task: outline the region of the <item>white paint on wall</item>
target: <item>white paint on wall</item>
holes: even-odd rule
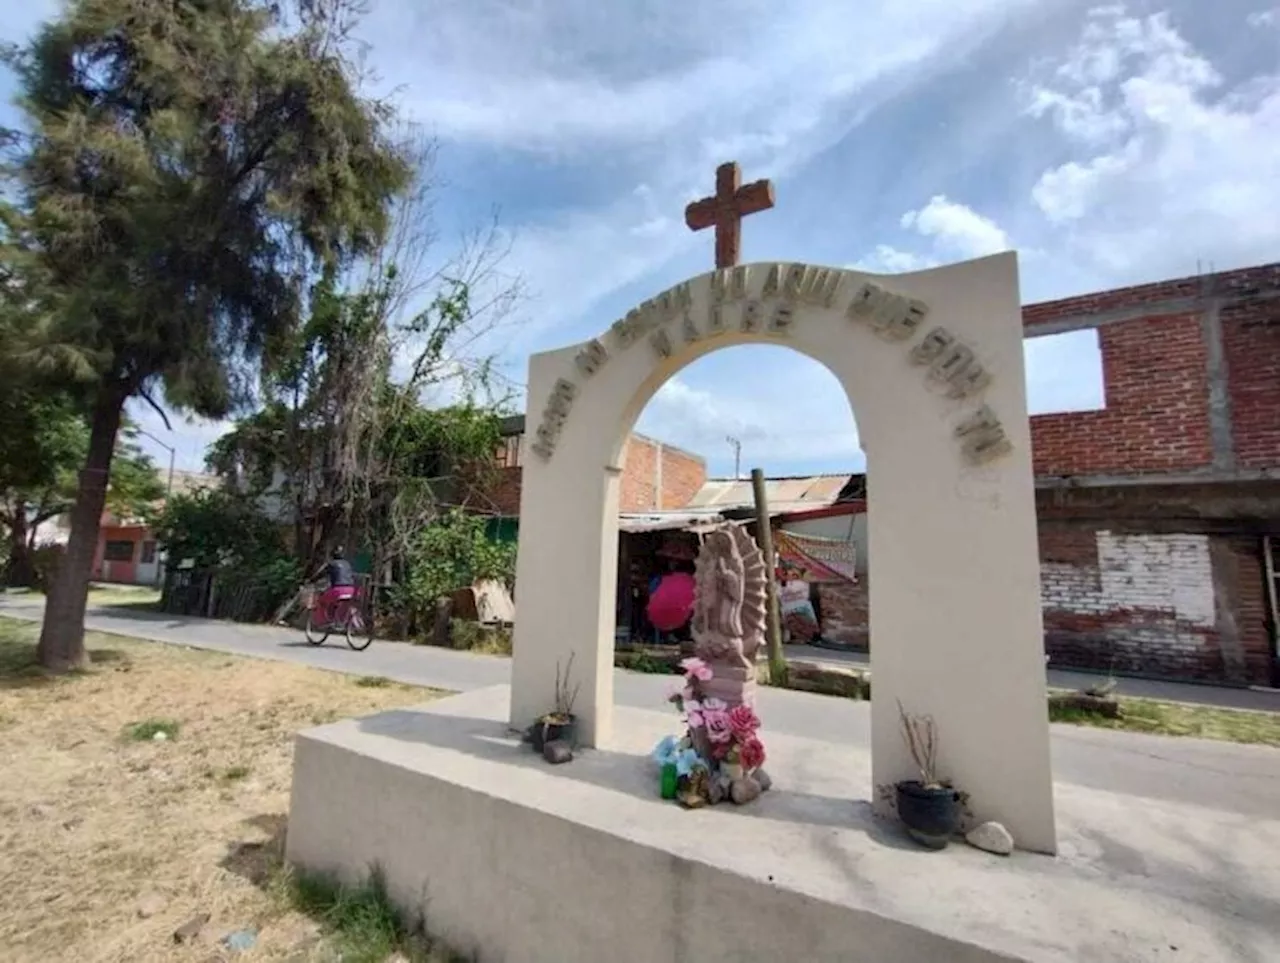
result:
[[[1115,534],[1106,530],[1095,533],[1099,561],[1096,568],[1064,563],[1042,563],[1042,602],[1046,607],[1081,613],[1103,613],[1121,609],[1139,609],[1169,613],[1180,622],[1210,629],[1216,625],[1214,588],[1208,537],[1203,535]]]

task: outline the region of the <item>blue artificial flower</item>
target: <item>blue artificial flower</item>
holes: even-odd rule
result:
[[[679,752],[675,759],[678,776],[690,776],[696,768],[708,769],[707,764],[693,748],[685,748]]]
[[[676,737],[668,735],[657,744],[652,752],[652,757],[659,767],[677,763],[678,747]]]

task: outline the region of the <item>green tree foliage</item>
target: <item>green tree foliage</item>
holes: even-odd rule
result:
[[[84,464],[90,435],[86,422],[69,398],[37,383],[27,383],[16,376],[0,385],[0,523],[9,533],[5,579],[10,585],[35,586],[36,580],[32,554],[36,546],[38,526],[71,510],[78,486],[77,471]],[[152,461],[134,442],[128,425],[117,439],[106,498],[106,509],[118,517],[144,518],[165,492]]]
[[[419,402],[422,381],[393,381],[390,345],[395,343],[385,311],[390,289],[379,283],[345,295],[326,287],[313,300],[313,313],[297,342],[267,377],[269,402],[213,444],[208,460],[210,468],[242,491],[261,493],[271,488],[290,508],[300,560],[309,567],[339,541],[371,550],[381,569],[402,569],[413,534],[450,505],[486,510],[500,444],[501,407],[472,400],[432,409]],[[437,358],[469,312],[466,289],[453,285],[449,294],[410,320],[416,333],[429,328],[434,334],[418,359]],[[435,323],[423,319],[434,312],[441,316]]]
[[[153,521],[158,544],[163,547],[170,566],[189,566],[199,579],[217,574],[220,591],[234,592],[243,587],[251,587],[258,602],[257,615],[264,616],[297,588],[304,574],[282,539],[279,526],[264,515],[255,497],[222,489],[207,489],[172,497]]]
[[[410,624],[429,624],[437,599],[483,579],[495,579],[510,586],[514,583],[515,544],[492,541],[487,534],[487,518],[453,509],[419,532],[412,543],[407,577],[399,587],[400,607]]]
[[[412,180],[408,162],[387,138],[388,108],[361,97],[346,47],[343,3],[300,2],[292,13],[267,0],[72,0],[10,59],[30,133],[21,145],[10,183],[30,224],[32,248],[49,291],[49,310],[23,349],[75,376],[76,393],[89,418],[90,438],[65,562],[53,587],[38,650],[44,666],[64,670],[84,663],[83,616],[89,573],[123,406],[129,397],[153,398],[161,388],[169,404],[208,416],[224,416],[247,401],[259,362],[290,341],[302,316],[308,279],[376,247],[387,230],[391,200]]]
[[[202,489],[191,493],[174,495],[152,522],[157,540],[174,566],[189,562],[198,570],[232,567],[250,570],[275,562],[288,554],[277,527],[261,511],[253,498],[219,489]]]

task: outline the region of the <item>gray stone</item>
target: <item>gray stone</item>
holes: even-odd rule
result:
[[[199,934],[210,918],[209,913],[201,913],[194,916],[175,930],[173,934],[174,942],[180,944],[192,942]]]
[[[221,943],[234,952],[245,952],[253,948],[256,943],[257,937],[256,931],[251,929],[245,929],[232,932],[222,938]]]
[[[1001,855],[1010,855],[1014,847],[1013,837],[1003,825],[997,822],[986,822],[976,827],[966,834],[966,841],[971,845],[984,851]]]
[[[762,791],[761,784],[751,777],[744,777],[733,781],[731,786],[730,795],[733,802],[740,805],[744,805],[753,801],[761,795]]]
[[[544,759],[552,764],[561,764],[569,762],[573,759],[573,752],[568,743],[562,740],[554,740],[545,744],[543,750]]]
[[[758,768],[752,773],[751,777],[759,784],[762,791],[768,791],[772,786],[772,779],[763,768]]]
[[[712,779],[708,785],[708,792],[709,802],[714,805],[723,802],[728,793],[724,781],[717,779]]]

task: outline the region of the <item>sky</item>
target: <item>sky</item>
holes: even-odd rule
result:
[[[691,233],[683,225],[684,204],[711,192],[717,163],[737,159],[747,181],[768,176],[775,184],[777,206],[744,221],[742,261],[806,261],[890,274],[1016,248],[1024,303],[1280,259],[1280,9],[1273,0],[1105,4],[1065,0],[790,0],[693,0],[680,4],[650,0],[373,0],[362,30],[374,91],[388,95],[438,139],[436,215],[442,250],[497,212],[512,248],[503,269],[522,277],[529,295],[493,350],[512,385],[522,386],[529,353],[593,337],[637,302],[713,265],[711,232]],[[706,456],[712,475],[732,474],[731,435],[741,440],[743,464],[775,475],[862,469],[854,417],[835,378],[819,364],[782,347],[743,346],[715,352],[681,371],[649,402],[637,429]],[[1033,413],[1092,409],[1104,405],[1096,335],[1080,332],[1027,342],[1028,393]],[[227,426],[173,419],[173,432],[141,406],[132,414],[160,442],[141,439],[164,465],[173,447],[179,467],[199,469],[205,446]],[[0,38],[19,41],[55,9],[51,0],[34,0],[0,12]]]

